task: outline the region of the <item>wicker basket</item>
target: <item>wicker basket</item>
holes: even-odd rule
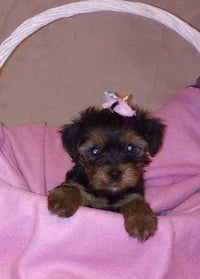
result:
[[[189,42],[200,52],[200,33],[195,29],[185,22],[172,14],[166,11],[156,7],[147,4],[135,2],[131,2],[119,0],[89,0],[87,1],[82,1],[68,4],[45,11],[27,20],[18,27],[8,38],[4,40],[0,46],[0,68],[1,68],[14,50],[21,42],[33,33],[52,22],[62,18],[71,17],[80,14],[107,11],[120,12],[133,14],[146,17],[157,21],[163,24],[176,32]]]
[[[49,24],[50,23],[62,18],[71,17],[79,14],[110,11],[115,12],[128,13],[146,17],[157,21],[163,24],[176,32],[189,42],[200,52],[200,34],[198,31],[182,20],[174,15],[166,11],[156,7],[147,4],[135,2],[131,2],[119,0],[89,0],[87,1],[83,1],[67,4],[62,6],[47,10],[23,22],[18,28],[14,30],[8,38],[4,40],[0,46],[0,68],[2,67],[8,58],[18,45],[29,36],[41,28]]]

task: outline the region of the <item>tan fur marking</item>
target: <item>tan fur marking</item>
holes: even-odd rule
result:
[[[83,187],[79,184],[73,181],[72,181],[62,184],[67,186],[69,186],[68,185],[76,187],[80,191],[82,199],[82,205],[85,206],[89,206],[97,208],[102,208],[108,206],[108,202],[106,198],[101,197],[101,198],[95,196],[85,191]]]
[[[80,146],[79,151],[81,156],[81,160],[82,164],[84,161],[84,157],[86,156],[87,158],[88,154],[88,150],[91,148],[97,146],[95,147],[103,148],[105,144],[106,140],[104,134],[99,131],[95,131],[97,132],[93,132],[89,138],[84,144]]]
[[[105,135],[100,131],[98,130],[96,131],[94,131],[91,135],[89,139],[89,141],[90,143],[99,147],[103,147],[105,145],[106,141]]]
[[[133,131],[129,131],[127,132],[122,135],[120,140],[122,141],[120,142],[128,143],[132,143],[141,148],[145,148],[147,145],[148,144]]]
[[[90,194],[85,191],[84,191],[83,187],[79,186],[78,187],[80,191],[82,196],[83,204],[85,206],[90,206],[96,208],[106,208],[108,206],[108,202],[106,198],[100,197],[95,197],[94,195]]]
[[[128,164],[123,164],[115,166],[109,165],[103,166],[100,168],[95,166],[91,166],[87,167],[86,172],[89,180],[95,189],[100,190],[105,190],[112,193],[120,191],[128,187],[132,187],[138,183],[138,182],[141,178],[143,170],[143,165],[141,164],[137,166],[132,167],[134,166],[130,163],[126,163]],[[120,181],[114,181],[110,178],[109,173],[109,172],[113,170],[113,169],[118,170],[120,170],[122,174]]]

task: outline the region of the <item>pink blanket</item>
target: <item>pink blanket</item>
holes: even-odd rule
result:
[[[9,127],[0,126],[0,278],[5,279],[136,279],[200,279],[200,131],[200,89],[188,88],[155,113],[162,118],[168,126],[163,148],[151,164],[146,173],[146,197],[156,211],[161,213],[159,219],[159,225],[155,236],[144,243],[140,243],[136,240],[128,236],[124,229],[122,216],[119,214],[86,208],[82,208],[72,217],[68,219],[61,219],[48,213],[46,195],[48,190],[58,185],[64,179],[66,170],[72,166],[70,159],[63,150],[61,144],[57,129],[43,124],[34,124]]]

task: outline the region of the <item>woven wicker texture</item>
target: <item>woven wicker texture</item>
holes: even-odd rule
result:
[[[46,25],[62,18],[70,17],[81,14],[88,13],[107,11],[119,12],[128,13],[146,17],[157,21],[163,24],[176,32],[185,39],[189,42],[200,52],[200,33],[195,29],[185,22],[172,14],[166,11],[147,4],[134,2],[130,2],[118,0],[92,0],[88,1],[82,1],[74,3],[68,4],[48,10],[37,15],[27,20],[23,23],[5,40],[4,40],[0,46],[0,66],[1,68],[10,55],[19,44],[30,35]]]

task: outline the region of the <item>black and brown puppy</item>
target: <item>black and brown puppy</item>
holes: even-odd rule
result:
[[[113,211],[122,213],[124,217],[125,227],[126,231],[133,237],[137,237],[139,241],[144,241],[154,234],[157,227],[157,217],[144,198],[144,183],[143,178],[144,168],[150,162],[150,158],[156,154],[161,146],[164,128],[164,125],[157,119],[153,118],[146,112],[136,108],[137,114],[131,117],[124,117],[108,109],[98,109],[92,107],[81,113],[79,118],[75,119],[72,124],[64,126],[61,132],[63,145],[72,158],[75,164],[72,170],[67,173],[65,182],[50,192],[48,198],[48,207],[51,212],[61,217],[69,217],[73,215],[80,206],[84,206]]]

